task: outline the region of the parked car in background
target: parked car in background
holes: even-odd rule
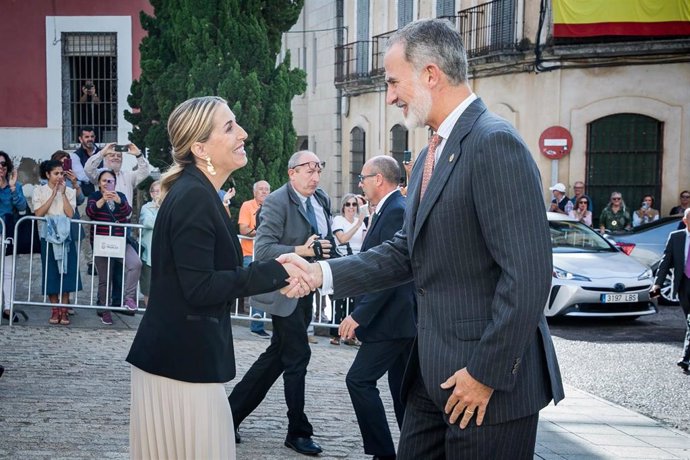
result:
[[[657,313],[656,301],[649,298],[649,290],[653,282],[653,276],[650,268],[629,257],[616,248],[614,244],[589,227],[571,218],[555,213],[547,213],[550,228],[553,257],[552,287],[545,308],[546,317],[558,316],[621,317],[635,318]]]
[[[634,228],[630,231],[608,233],[604,235],[626,254],[651,268],[654,274],[656,274],[669,234],[678,229],[681,221],[681,216],[663,217],[657,221]],[[664,302],[670,304],[678,304],[678,297],[673,295],[673,270],[671,270],[661,289],[661,296]]]

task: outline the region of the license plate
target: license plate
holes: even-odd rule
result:
[[[638,293],[632,294],[601,294],[601,303],[619,303],[638,302]]]

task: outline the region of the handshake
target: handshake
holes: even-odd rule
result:
[[[276,260],[280,263],[287,272],[289,276],[286,280],[289,284],[281,289],[280,293],[290,298],[299,298],[307,295],[322,285],[322,273],[321,268],[318,263],[310,263],[295,253],[290,253],[279,256]]]

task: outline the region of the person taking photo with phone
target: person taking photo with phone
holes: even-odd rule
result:
[[[115,174],[116,180],[116,191],[123,193],[127,199],[128,203],[133,204],[134,188],[149,176],[150,172],[150,165],[146,158],[137,146],[132,143],[121,145],[109,143],[101,150],[90,157],[85,164],[84,169],[87,176],[98,187],[98,177],[100,172],[105,169],[111,170]],[[132,155],[136,160],[136,169],[132,170],[123,170],[123,155]],[[98,167],[103,161],[103,168]]]
[[[659,211],[653,208],[654,204],[654,197],[651,195],[644,195],[640,208],[633,213],[633,227],[635,227],[655,221],[659,219]]]
[[[117,176],[110,170],[103,170],[98,177],[98,184],[99,190],[89,197],[86,209],[87,215],[95,222],[130,223],[131,207],[124,193],[116,191]],[[124,263],[125,272],[123,289],[124,293],[124,308],[132,312],[138,310],[137,295],[137,284],[140,277],[142,263],[136,251],[130,244],[126,244]],[[113,263],[116,259],[108,257],[94,257],[95,263],[99,275],[98,290],[98,305],[107,305],[109,298],[108,287],[113,287],[113,273],[118,269]],[[125,227],[117,226],[93,225],[91,238],[92,244],[96,235],[125,237],[126,232]],[[102,323],[108,325],[113,324],[112,315],[108,309],[101,316]],[[119,306],[119,302],[110,302],[111,305]]]

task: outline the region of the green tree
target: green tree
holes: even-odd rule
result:
[[[125,117],[134,127],[129,139],[139,146],[148,149],[150,162],[163,170],[171,163],[170,148],[166,127],[168,117],[176,105],[193,96],[218,95],[227,99],[239,122],[249,134],[246,149],[248,156],[248,165],[233,175],[237,189],[236,204],[252,197],[251,186],[255,180],[266,179],[274,188],[285,182],[285,166],[297,143],[289,104],[294,96],[304,92],[306,85],[304,72],[299,69],[291,69],[289,52],[281,63],[277,59],[281,46],[281,37],[298,19],[304,0],[151,0],[155,15],[140,14],[142,26],[148,33],[141,43],[141,77],[132,84],[128,101],[133,111],[126,111]]]

